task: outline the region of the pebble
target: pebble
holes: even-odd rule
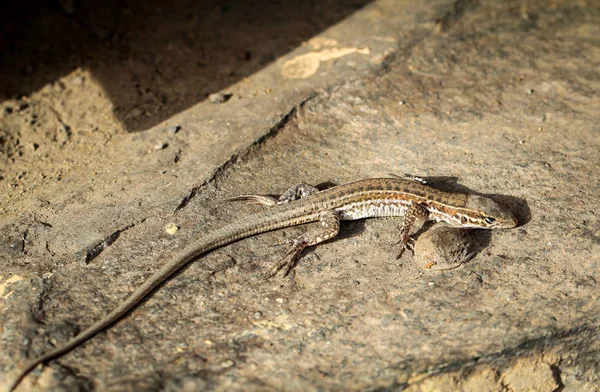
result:
[[[174,125],[176,126],[171,126],[166,129],[168,133],[176,134],[181,128],[181,126],[179,125]]]
[[[216,104],[217,103],[223,103],[227,101],[231,98],[233,94],[229,93],[213,93],[215,94],[210,94],[208,98],[210,103]]]
[[[474,254],[474,242],[467,230],[443,225],[437,225],[432,228],[421,235],[415,245],[415,259],[419,265],[426,269],[439,270],[453,269],[470,260]]]
[[[165,230],[168,234],[173,235],[177,233],[179,229],[179,228],[176,224],[172,223],[169,223],[165,226]]]

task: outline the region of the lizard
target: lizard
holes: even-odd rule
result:
[[[301,183],[289,189],[278,198],[259,195],[241,195],[226,200],[231,201],[248,201],[266,205],[268,209],[242,217],[197,239],[178,252],[136,289],[112,311],[64,344],[28,363],[18,374],[8,390],[12,392],[35,367],[62,356],[109,327],[131,311],[158,286],[191,261],[206,253],[245,238],[273,230],[320,221],[321,227],[298,237],[283,258],[273,266],[267,276],[271,278],[284,268],[286,276],[292,270],[304,249],[334,238],[338,234],[341,220],[353,220],[376,217],[404,217],[400,232],[401,249],[413,251],[414,240],[409,233],[416,220],[444,222],[456,227],[482,229],[511,228],[518,224],[512,213],[489,198],[472,194],[444,192],[431,187],[420,177],[411,176],[404,178],[372,178],[349,183],[320,191],[313,186]]]

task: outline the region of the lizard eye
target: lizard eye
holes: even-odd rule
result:
[[[491,224],[495,222],[496,220],[495,218],[489,217],[485,217],[485,219],[484,219],[487,224]]]
[[[462,216],[461,219],[462,224],[467,224],[468,222],[468,218],[466,216]]]

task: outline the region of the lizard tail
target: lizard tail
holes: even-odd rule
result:
[[[168,263],[158,270],[137,289],[122,303],[100,320],[93,324],[62,346],[55,349],[30,362],[18,375],[9,388],[9,391],[12,392],[29,373],[36,367],[60,356],[70,351],[91,338],[116,322],[128,313],[154,289],[164,281],[163,277],[167,278],[193,259],[210,250],[210,243],[192,253],[183,251],[184,254],[175,256],[172,260],[178,260],[178,263]]]
[[[149,294],[162,283],[187,264],[205,253],[244,238],[295,224],[305,223],[318,220],[318,214],[303,214],[302,205],[300,209],[285,210],[284,220],[276,214],[265,212],[248,216],[214,231],[192,243],[176,254],[164,265],[153,274],[120,304],[113,310],[100,320],[93,324],[62,346],[57,348],[30,362],[18,375],[9,388],[10,392],[14,390],[27,375],[37,366],[65,354],[107,328],[116,322],[131,311]],[[275,210],[279,207],[271,207]]]

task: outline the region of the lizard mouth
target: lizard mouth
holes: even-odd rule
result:
[[[518,224],[518,220],[512,214],[503,219],[503,221],[502,226],[500,226],[498,227],[505,228],[513,228],[517,226]]]
[[[500,228],[513,228],[517,226],[518,224],[518,220],[511,214],[507,215],[505,215],[500,218],[497,219],[492,223],[487,226],[487,228],[491,229]]]

